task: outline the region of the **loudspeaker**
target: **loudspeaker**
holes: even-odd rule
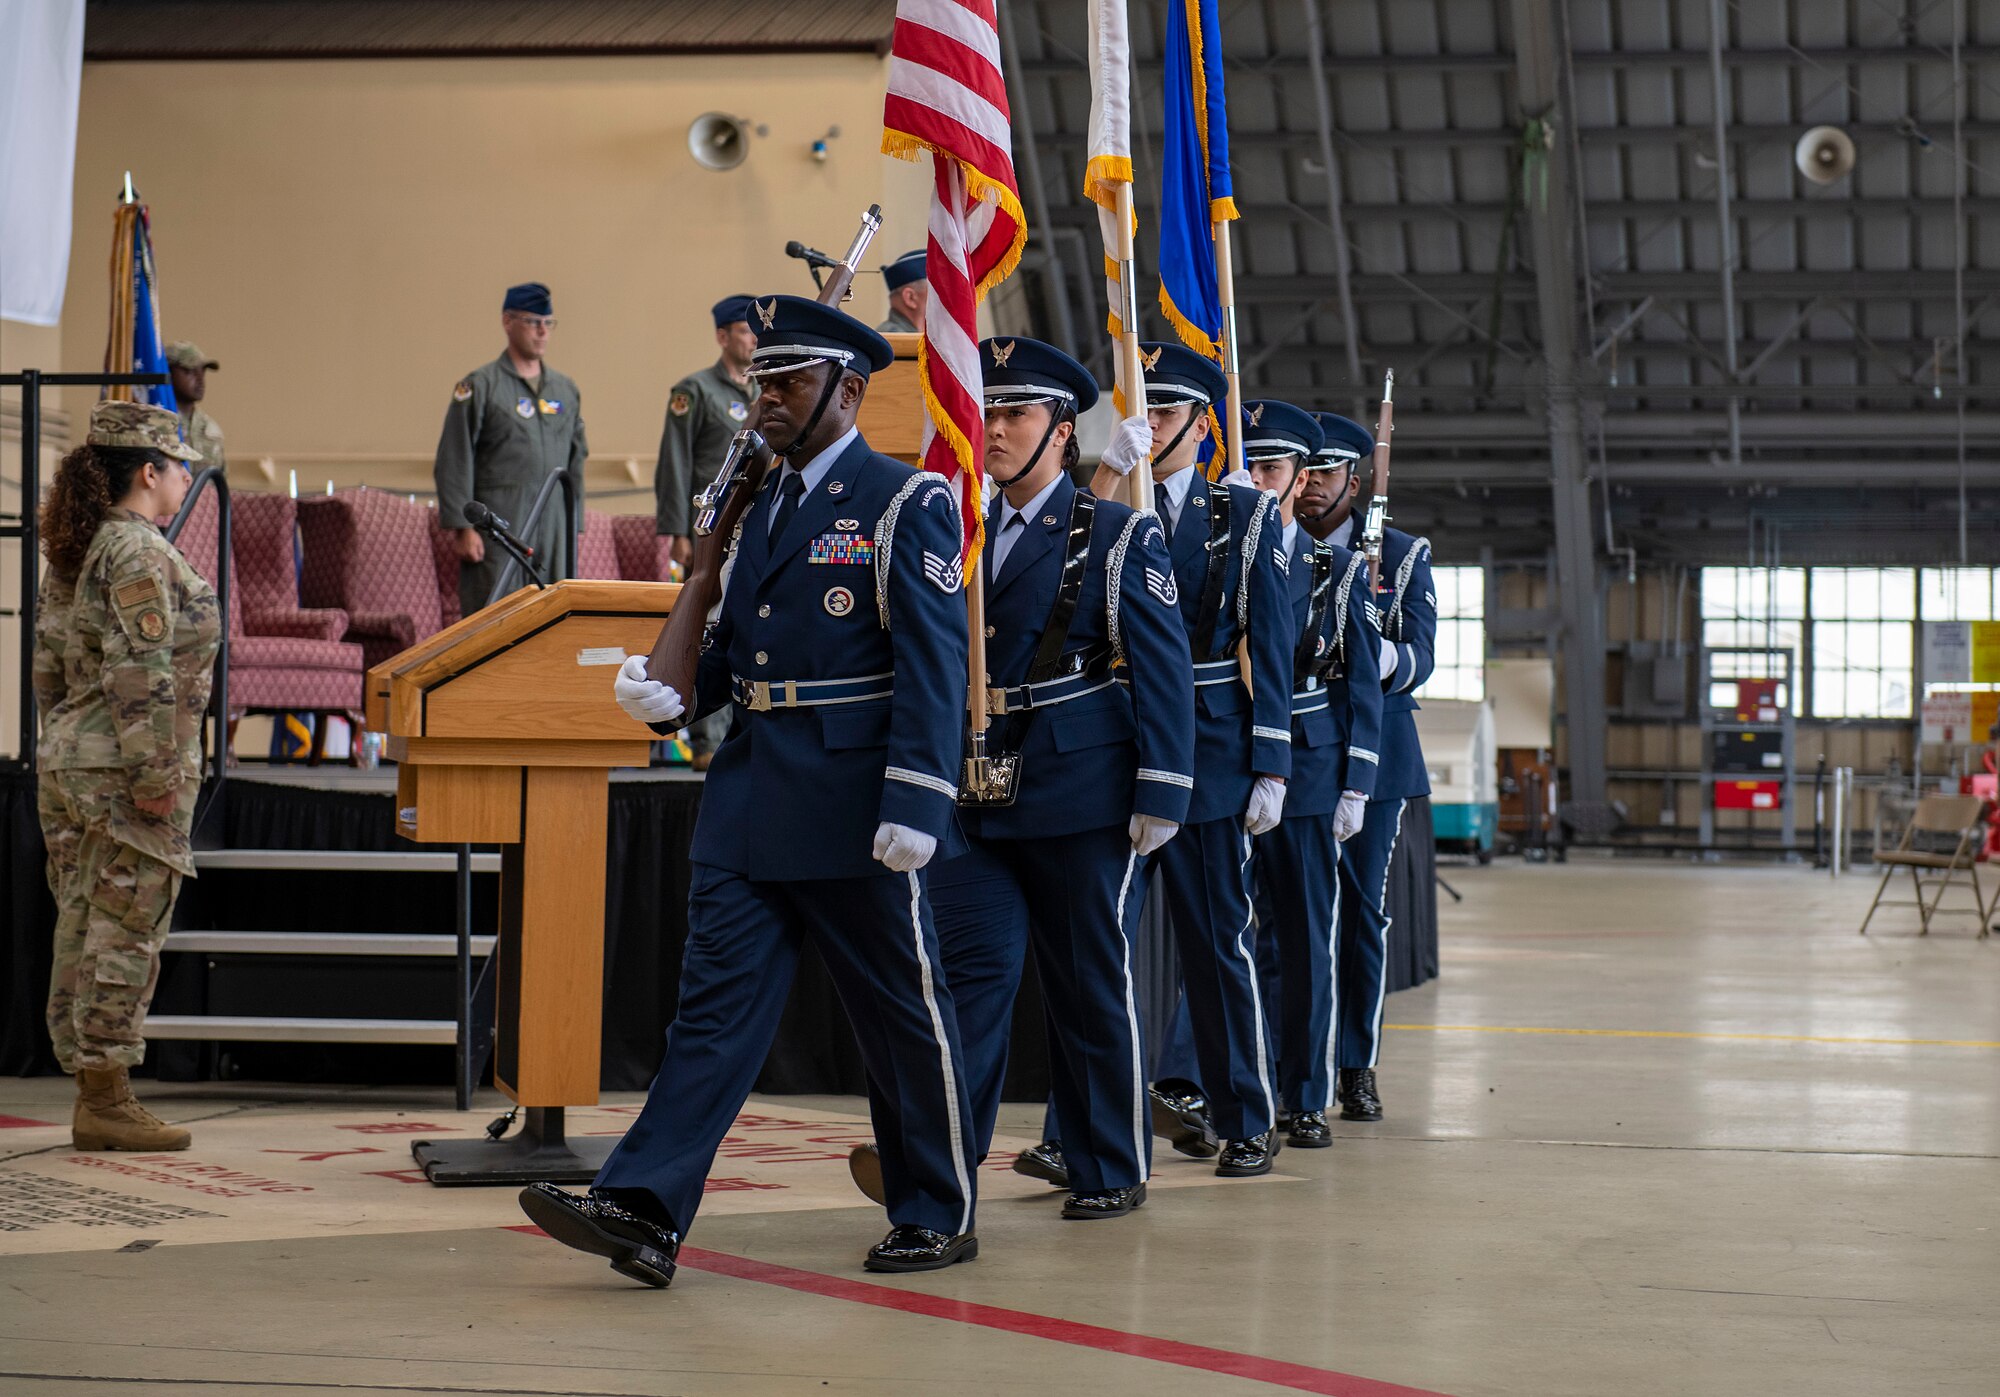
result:
[[[1818,184],[1830,184],[1850,172],[1856,163],[1856,150],[1852,140],[1841,128],[1830,126],[1817,126],[1803,133],[1795,149],[1795,164],[1804,177]]]
[[[720,113],[710,112],[697,117],[689,127],[687,140],[690,153],[697,163],[710,170],[721,171],[731,169],[741,164],[747,158],[750,130],[747,122]]]

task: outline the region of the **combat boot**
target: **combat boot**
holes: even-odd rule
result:
[[[128,1071],[123,1065],[105,1068],[81,1068],[76,1074],[80,1091],[73,1117],[73,1145],[80,1150],[174,1151],[188,1148],[192,1138],[187,1129],[161,1121],[136,1100],[130,1087]]]

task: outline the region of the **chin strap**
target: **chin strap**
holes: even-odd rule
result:
[[[1157,463],[1169,459],[1191,429],[1199,414],[1191,410],[1188,420],[1169,442],[1165,448],[1153,454],[1153,461]]]
[[[812,435],[828,406],[844,371],[840,365],[830,362],[828,376],[815,408],[793,442],[781,451],[774,448],[774,454],[789,459]]]
[[[989,472],[988,476],[999,488],[1004,489],[1021,480],[1034,470],[1047,447],[1057,426],[1061,425],[1061,414],[1051,411],[1050,421],[1035,449],[1022,469],[1009,478],[1001,479]]]

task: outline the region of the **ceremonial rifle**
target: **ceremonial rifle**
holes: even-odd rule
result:
[[[1390,440],[1393,430],[1393,407],[1392,402],[1394,374],[1391,368],[1386,373],[1372,461],[1371,499],[1362,529],[1362,550],[1368,562],[1371,592],[1379,590],[1388,499]]]
[[[648,659],[647,674],[675,690],[691,713],[694,707],[696,676],[707,618],[721,598],[723,566],[733,534],[754,499],[775,456],[754,423],[737,432],[725,462],[710,485],[695,500],[697,512],[693,527],[696,538],[686,579]],[[871,205],[862,217],[861,224],[844,258],[830,270],[816,297],[821,305],[835,306],[847,299],[855,271],[881,223],[879,205]],[[656,731],[668,732],[674,728],[656,726]],[[837,363],[829,371],[839,374]]]

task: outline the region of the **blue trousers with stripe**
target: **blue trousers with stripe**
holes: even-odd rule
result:
[[[1332,813],[1289,817],[1256,841],[1255,868],[1259,916],[1258,956],[1268,992],[1277,1002],[1275,1033],[1281,1100],[1293,1112],[1325,1111],[1331,1102],[1334,1070],[1335,962],[1342,925],[1340,914],[1342,887]]]
[[[922,873],[796,882],[758,882],[705,864],[694,868],[678,1012],[669,1028],[665,1055],[640,1114],[605,1162],[595,1187],[649,1192],[683,1234],[692,1225],[717,1147],[731,1127],[763,1065],[787,999],[801,943],[810,936],[827,965],[856,1034],[870,1081],[873,1119],[891,1220],[956,1235],[973,1229],[976,1160],[954,1004],[942,974],[936,932]]]
[[[1144,874],[1123,825],[1049,839],[973,839],[971,852],[936,867],[931,883],[943,960],[959,1019],[978,1158],[989,1149],[1007,1061],[1012,1009],[1026,954],[1031,947],[1046,1004],[1053,1129],[1062,1141],[1072,1189],[1090,1191],[1131,1186],[1149,1176],[1151,1140],[1131,938],[1137,922]]]
[[[1240,815],[1185,826],[1154,855],[1182,970],[1185,1007],[1192,1031],[1199,1078],[1206,1086],[1213,1126],[1224,1139],[1250,1138],[1270,1129],[1275,1122],[1276,1094],[1263,998],[1254,954],[1249,875],[1251,843]]]
[[[1342,1069],[1373,1068],[1378,1063],[1386,980],[1386,952],[1391,919],[1387,910],[1387,882],[1405,808],[1402,798],[1368,802],[1363,828],[1338,848],[1340,893],[1334,963],[1335,1066]]]

